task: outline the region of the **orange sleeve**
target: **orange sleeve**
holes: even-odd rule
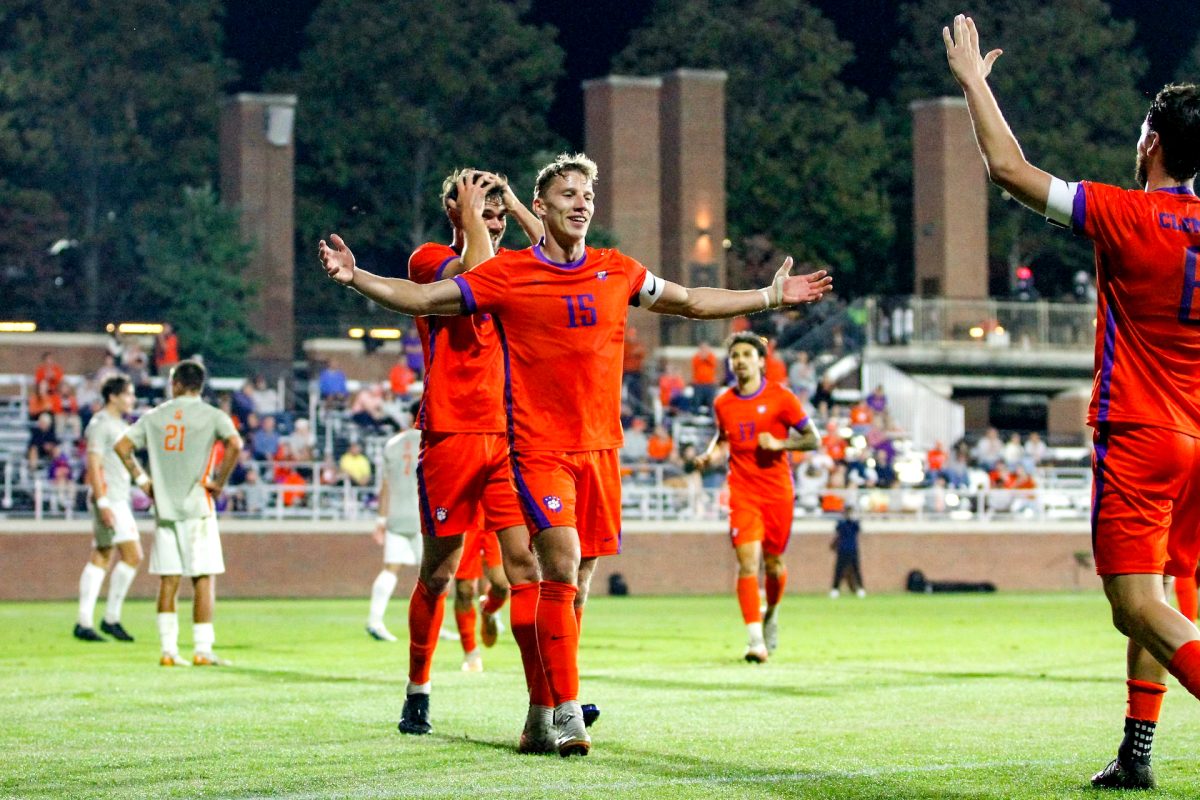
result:
[[[417,283],[425,284],[435,282],[441,278],[441,273],[445,266],[459,256],[450,246],[431,243],[427,243],[418,248],[410,257],[408,265],[409,279]]]
[[[452,277],[462,292],[464,305],[467,314],[498,311],[512,295],[510,288],[509,272],[505,265],[509,260],[503,254],[486,261],[468,272]]]

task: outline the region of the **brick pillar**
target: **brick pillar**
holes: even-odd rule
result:
[[[724,71],[681,69],[664,75],[662,86],[662,127],[660,143],[662,170],[662,276],[687,286],[726,286],[726,271],[724,241],[726,237],[725,116],[725,87],[727,76]],[[704,338],[718,345],[728,326],[722,322],[699,323],[670,320],[665,323],[664,337],[669,344],[692,344]]]
[[[963,98],[942,97],[914,102],[910,105],[913,120],[914,232],[915,294],[920,296],[971,299],[986,298],[988,281],[987,176],[973,134],[967,105]]]
[[[597,163],[600,174],[596,189],[595,222],[617,236],[619,249],[657,273],[662,260],[660,215],[661,179],[659,145],[661,79],[612,75],[583,83],[585,111],[585,145],[588,155]],[[635,309],[630,312],[629,324],[636,326],[641,340],[651,352],[659,345],[659,323],[655,315]]]
[[[224,203],[239,210],[243,237],[256,245],[248,273],[259,285],[259,332],[267,338],[250,352],[252,365],[273,377],[290,374],[294,352],[294,146],[293,125],[297,97],[293,95],[241,94],[225,99],[220,120],[220,191]]]

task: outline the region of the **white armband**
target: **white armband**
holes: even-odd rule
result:
[[[376,524],[382,526],[386,526],[388,518],[383,515],[379,515],[376,519]]]
[[[135,483],[138,487],[143,488],[149,484],[150,484],[150,479],[144,472],[139,474],[135,480]]]
[[[631,305],[648,309],[652,308],[664,293],[666,285],[665,281],[647,270],[644,282],[637,296],[631,299]]]
[[[1075,198],[1079,188],[1079,182],[1067,182],[1052,176],[1044,215],[1049,222],[1066,227],[1070,227]]]
[[[99,509],[109,509],[113,506],[111,502],[105,495],[100,497],[94,498],[94,505]]]

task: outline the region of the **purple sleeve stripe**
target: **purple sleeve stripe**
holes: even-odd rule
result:
[[[1086,191],[1082,181],[1077,188],[1073,203],[1072,216],[1071,218],[1072,230],[1075,234],[1081,236],[1085,235],[1086,217]]]
[[[452,279],[459,287],[462,294],[462,298],[466,314],[474,314],[477,310],[477,304],[468,282],[460,275],[456,275]]]
[[[803,432],[808,425],[809,419],[806,414],[795,424],[792,427],[797,430]]]
[[[441,280],[446,267],[453,261],[459,258],[457,254],[449,257],[442,262],[435,271],[434,281]]]

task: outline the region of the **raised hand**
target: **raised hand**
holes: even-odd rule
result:
[[[770,291],[771,306],[785,306],[816,302],[820,300],[826,292],[832,288],[832,279],[824,269],[806,275],[796,276],[790,275],[794,260],[789,256],[784,261],[780,268],[776,273]]]
[[[318,248],[318,256],[327,275],[340,284],[347,285],[354,279],[355,261],[353,254],[340,236],[335,233],[330,235],[330,245],[324,240],[320,240]]]
[[[469,213],[475,217],[481,217],[488,192],[498,185],[499,178],[495,174],[484,172],[475,172],[468,175],[464,175],[459,179],[457,187],[457,207],[463,212]]]
[[[978,33],[972,18],[959,14],[953,20],[953,35],[949,26],[943,28],[942,35],[951,72],[961,87],[975,80],[985,80],[989,75],[993,65],[1003,52],[1001,49],[994,49],[981,57]]]

